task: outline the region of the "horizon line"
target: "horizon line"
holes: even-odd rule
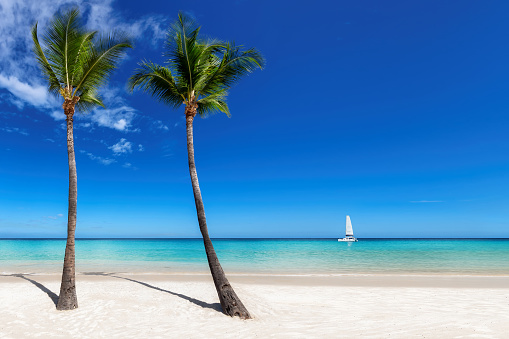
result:
[[[509,237],[369,237],[361,238],[357,237],[357,239],[370,240],[450,240],[493,240],[497,239],[504,240],[509,240]],[[81,237],[74,240],[204,240],[200,237]],[[215,240],[324,240],[339,239],[336,237],[234,237],[230,238],[224,237],[216,237],[210,239]],[[55,237],[5,237],[7,238],[0,237],[0,240],[67,240],[66,237],[57,238]]]

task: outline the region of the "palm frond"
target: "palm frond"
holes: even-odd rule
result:
[[[159,100],[175,108],[183,103],[188,104],[194,99],[198,104],[198,114],[203,115],[217,111],[224,112],[229,116],[229,109],[226,102],[227,90],[242,77],[258,68],[263,68],[264,60],[260,53],[254,49],[244,50],[233,43],[224,43],[218,40],[210,40],[206,41],[199,38],[200,27],[190,18],[182,13],[179,13],[177,21],[170,27],[165,44],[167,68],[144,61],[141,66],[129,80],[129,87],[131,91],[136,87],[141,88]]]
[[[128,89],[132,92],[137,87],[150,94],[158,100],[175,108],[179,107],[185,99],[185,95],[187,88],[179,88],[176,84],[170,69],[147,61],[144,61],[139,64],[140,68],[137,69],[135,74],[131,76],[128,82]]]
[[[229,88],[239,81],[243,77],[258,68],[263,69],[265,61],[261,54],[256,49],[252,48],[244,51],[233,43],[226,43],[221,62],[208,78],[203,80],[202,87],[197,90],[202,94],[205,95],[213,92],[220,88]]]
[[[198,114],[202,117],[215,112],[218,111],[225,113],[230,118],[230,113],[226,100],[228,92],[224,89],[214,92],[214,93],[202,98],[197,101],[198,105]]]
[[[55,95],[59,94],[60,87],[60,83],[51,66],[45,56],[38,39],[37,28],[37,22],[32,29],[32,36],[34,44],[33,50],[36,55],[37,60],[40,67],[46,79],[48,84],[48,88],[49,92]]]
[[[183,84],[188,94],[187,98],[192,93],[195,84],[203,71],[204,65],[200,62],[203,54],[204,45],[199,43],[198,36],[200,29],[192,19],[179,12],[178,19],[171,27],[167,35],[166,48],[167,52],[165,54],[168,58],[167,62],[171,70],[175,73],[179,83]]]
[[[81,43],[81,36],[85,33],[78,19],[79,15],[79,10],[75,8],[60,15],[54,16],[50,24],[50,28],[44,37],[44,41],[47,47],[46,55],[51,64],[53,64],[55,72],[61,83],[68,87],[72,85],[71,83],[73,68],[73,61],[79,52],[79,48]]]
[[[97,33],[98,32],[94,31],[83,34],[79,37],[80,42],[78,50],[75,57],[72,61],[71,68],[72,69],[71,74],[72,74],[70,82],[72,86],[76,86],[77,80],[82,78],[84,70],[82,65],[86,64],[92,49],[94,48],[93,40]]]
[[[132,48],[131,38],[124,34],[118,33],[100,38],[87,55],[86,61],[82,68],[82,75],[80,79],[76,79],[77,84],[74,92],[79,95],[80,91],[85,91],[89,88],[93,87],[96,88],[104,84],[107,78],[117,66],[118,62],[124,55],[127,48]]]
[[[94,106],[104,106],[102,101],[97,94],[98,87],[103,85],[124,54],[126,49],[132,47],[131,39],[123,33],[115,32],[98,40],[96,31],[86,31],[83,24],[79,19],[79,10],[75,8],[63,13],[56,13],[42,38],[44,46],[39,43],[37,32],[37,23],[32,29],[32,37],[34,41],[34,52],[43,73],[47,81],[50,93],[68,98],[76,96],[81,97],[76,106],[79,110],[89,110]]]
[[[105,107],[105,106],[101,98],[98,94],[98,92],[96,88],[92,88],[87,91],[83,92],[80,96],[80,100],[77,102],[76,106],[80,111],[85,112],[90,112],[95,106]]]

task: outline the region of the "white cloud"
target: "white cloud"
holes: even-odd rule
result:
[[[89,115],[85,116],[85,118],[89,118],[93,122],[100,126],[112,128],[121,131],[129,131],[132,125],[132,122],[136,115],[135,110],[128,106],[123,106],[118,108],[110,109],[96,109]]]
[[[132,167],[132,164],[127,162],[121,167],[128,168]]]
[[[125,84],[119,84],[119,86],[112,86],[112,84],[103,86],[100,90],[100,94],[104,101],[108,103],[108,106],[122,106],[128,104],[124,96],[127,93],[125,88]]]
[[[83,151],[85,150],[80,150],[80,152],[87,155],[90,159],[98,162],[104,165],[109,165],[115,162],[117,161],[115,159],[105,158],[99,156],[95,156],[95,155],[89,152]]]
[[[156,43],[159,49],[160,40],[164,38],[167,25],[167,18],[161,14],[134,19],[126,19],[117,8],[113,7],[115,0],[0,0],[0,101],[7,101],[13,104],[21,110],[26,105],[31,105],[49,113],[56,121],[65,119],[63,112],[57,113],[57,109],[61,107],[61,100],[55,98],[48,93],[32,50],[33,43],[30,31],[35,22],[38,22],[39,36],[41,38],[53,15],[60,10],[71,7],[78,6],[83,14],[88,15],[83,18],[89,29],[107,33],[114,30],[125,31],[132,35],[135,39],[143,39],[143,42]],[[100,90],[105,103],[110,109],[105,111],[105,116],[102,116],[102,110],[96,110],[91,117],[91,121],[103,127],[111,128],[121,131],[131,130],[131,122],[134,115],[134,110],[128,106],[123,97],[124,92],[116,89],[104,87]]]
[[[63,110],[55,110],[51,112],[50,115],[52,117],[57,121],[61,120],[65,120],[66,119],[66,115],[64,114]]]
[[[9,76],[7,77],[1,74],[0,75],[0,88],[4,88],[21,100],[36,107],[43,107],[41,108],[49,107],[55,104],[55,100],[49,97],[46,87],[38,85],[31,85],[27,83],[21,81],[15,76]]]
[[[16,96],[9,92],[3,92],[5,93],[0,93],[0,103],[3,102],[7,102],[16,106],[20,111],[24,109],[25,103],[21,100],[16,97]]]
[[[143,38],[144,40],[148,40],[154,45],[158,45],[161,40],[165,38],[168,25],[167,17],[162,15],[146,16],[134,21],[127,22],[118,15],[118,11],[115,11],[112,6],[113,0],[104,0],[102,1],[95,1],[90,3],[90,14],[88,18],[87,25],[90,29],[106,32],[117,30],[125,32],[137,39]]]
[[[137,39],[140,38],[157,42],[165,37],[165,31],[168,26],[168,18],[160,14],[142,17],[135,20],[128,20],[120,15],[118,10],[113,8],[114,0],[108,0],[1,0],[0,7],[0,67],[2,74],[14,75],[21,79],[31,79],[32,72],[36,70],[36,62],[31,50],[32,46],[31,28],[37,20],[39,29],[44,29],[56,12],[65,8],[78,6],[84,14],[88,13],[88,17],[84,19],[89,29],[107,33],[113,30],[119,30],[127,32]]]
[[[16,127],[2,127],[4,128],[0,128],[1,131],[4,131],[8,133],[17,133],[27,136],[30,134],[24,129],[21,129]]]
[[[97,157],[95,157],[91,160],[96,160],[100,163],[104,165],[108,165],[112,163],[117,162],[113,159]]]
[[[142,146],[144,145],[139,144],[138,147],[138,151],[140,152],[142,152],[146,149]]]
[[[126,153],[132,153],[132,143],[128,141],[124,138],[123,138],[119,140],[119,142],[108,148],[111,149],[113,151],[114,155],[118,155]]]
[[[124,130],[126,128],[127,124],[127,123],[126,119],[122,118],[121,119],[117,121],[117,122],[113,124],[113,127],[118,130]]]
[[[161,129],[166,131],[169,130],[168,126],[167,126],[160,120],[156,120],[153,122],[154,126],[158,129]]]

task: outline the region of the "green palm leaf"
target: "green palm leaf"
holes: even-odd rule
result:
[[[97,95],[98,88],[103,85],[124,55],[127,48],[132,48],[131,38],[122,33],[116,33],[103,37],[97,38],[97,31],[86,31],[83,24],[79,21],[80,14],[78,9],[72,9],[64,13],[55,15],[42,39],[44,46],[40,44],[37,32],[37,23],[32,29],[32,36],[34,43],[34,51],[38,62],[48,84],[48,91],[55,95],[61,95],[65,99],[80,98],[76,106],[79,110],[87,111],[98,105],[103,106],[102,100]]]
[[[143,61],[129,81],[128,87],[132,91],[137,87],[150,94],[157,100],[176,108],[183,104],[189,105],[193,100],[198,104],[197,112],[201,115],[212,113],[216,111],[230,114],[226,101],[228,89],[235,84],[243,77],[258,68],[263,68],[264,60],[260,53],[254,49],[244,50],[233,43],[226,43],[216,40],[204,40],[199,38],[200,27],[190,18],[179,12],[178,18],[168,31],[165,47],[166,67],[155,64],[149,61]]]
[[[236,47],[234,43],[228,43],[224,46],[224,50],[220,64],[210,73],[210,75],[204,78],[197,88],[197,93],[205,95],[223,88],[230,88],[243,77],[258,68],[263,68],[264,64],[264,60],[260,53],[254,49],[250,49],[244,52],[240,47]]]
[[[92,49],[85,56],[82,69],[83,71],[82,76],[78,77],[75,81],[77,84],[74,92],[78,94],[81,92],[85,91],[89,88],[95,88],[99,87],[105,83],[107,79],[115,68],[119,60],[124,56],[126,48],[130,48],[131,44],[129,38],[121,33],[100,38]]]
[[[229,118],[230,114],[229,109],[226,100],[227,94],[228,94],[226,90],[217,91],[210,95],[202,98],[197,101],[198,105],[198,113],[201,117],[215,112],[221,112],[225,113]]]
[[[150,62],[145,61],[139,64],[141,66],[133,76],[129,79],[128,86],[129,90],[133,91],[135,87],[139,87],[144,91],[152,95],[153,97],[162,102],[176,108],[180,106],[185,99],[183,95],[187,90],[184,88],[178,88],[172,75],[171,71],[167,68]]]

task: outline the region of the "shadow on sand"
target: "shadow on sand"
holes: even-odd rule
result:
[[[203,308],[208,308],[222,313],[222,309],[220,303],[207,303],[203,301],[198,300],[182,294],[163,289],[149,284],[144,282],[132,279],[125,277],[114,275],[116,273],[94,272],[84,272],[83,275],[92,275],[110,277],[129,281],[140,284],[147,287],[179,297]]]
[[[52,300],[55,305],[56,307],[57,305],[59,296],[40,283],[34,280],[27,277],[23,274],[12,274],[8,276],[10,276],[17,277],[25,280],[31,283],[48,295],[48,297]]]

